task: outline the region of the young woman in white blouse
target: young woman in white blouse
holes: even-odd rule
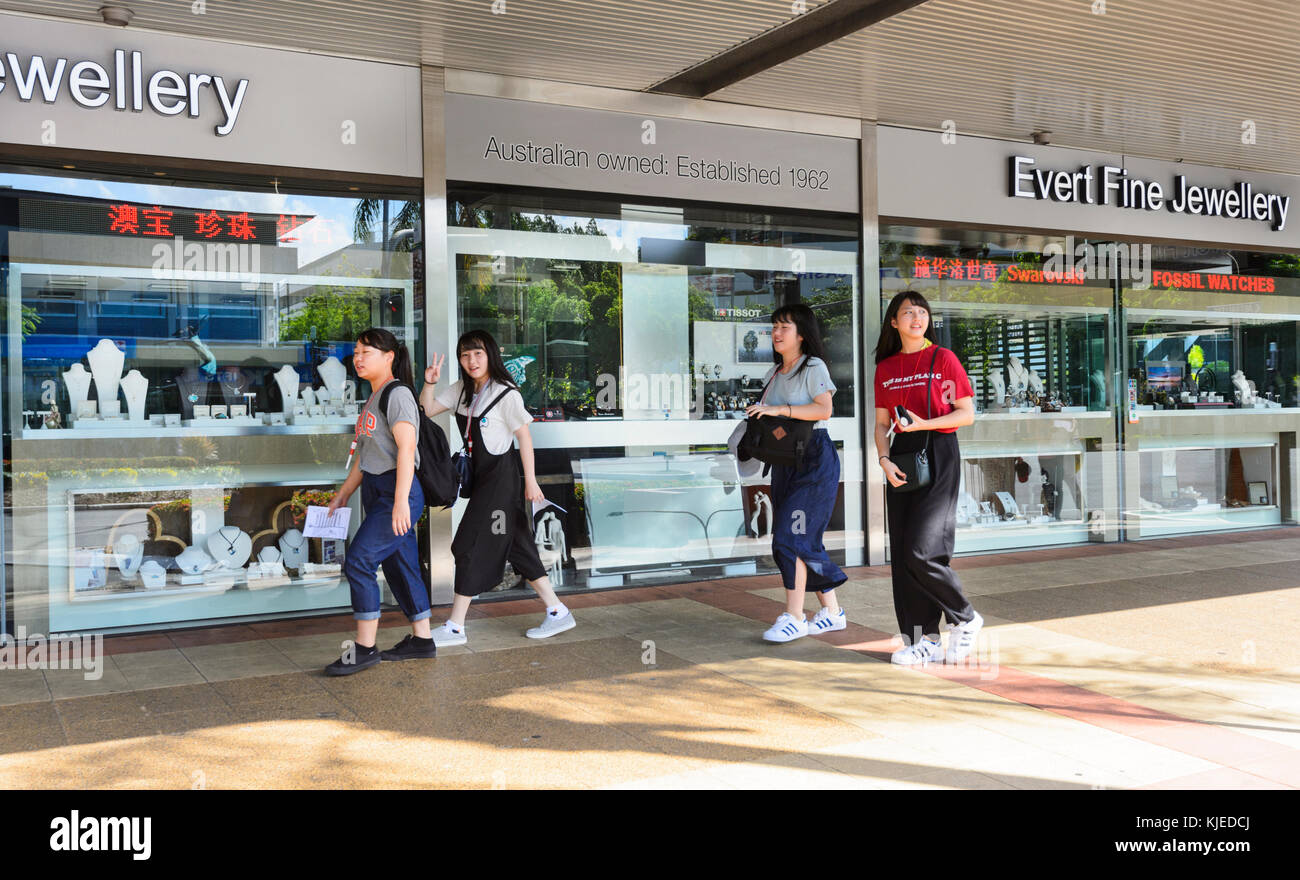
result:
[[[472,493],[451,545],[455,562],[454,599],[449,619],[434,633],[438,645],[459,645],[467,642],[465,619],[472,598],[499,583],[507,561],[530,585],[548,606],[543,622],[525,633],[529,638],[547,638],[577,625],[570,610],[557,598],[534,543],[530,503],[545,500],[535,476],[533,448],[528,424],[533,420],[503,362],[498,344],[488,332],[476,330],[463,334],[457,344],[460,380],[435,396],[445,358],[437,358],[425,372],[425,381],[419,402],[430,417],[453,409],[466,452],[472,461]]]

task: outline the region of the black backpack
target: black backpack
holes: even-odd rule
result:
[[[421,486],[426,506],[450,508],[457,498],[459,481],[451,460],[449,444],[444,431],[424,413],[421,406],[417,434],[417,446],[419,453],[419,461],[415,471],[415,477]],[[390,393],[402,383],[393,380],[387,384],[381,393],[378,408],[387,418],[387,404]],[[409,385],[403,385],[409,389],[415,394],[415,388]],[[416,395],[417,407],[420,398]]]

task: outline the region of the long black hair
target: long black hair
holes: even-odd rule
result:
[[[880,336],[875,351],[875,362],[878,364],[902,350],[902,342],[900,333],[892,324],[904,304],[908,303],[924,309],[930,316],[924,335],[931,343],[939,343],[934,333],[933,312],[928,302],[922,294],[908,289],[895,295],[890,302],[883,318]]]
[[[504,364],[498,344],[491,334],[483,330],[470,330],[460,336],[457,345],[457,358],[466,351],[481,350],[486,353],[488,364],[488,379],[509,388],[517,388]],[[473,402],[474,384],[461,365],[458,372],[462,383],[462,401],[467,409]]]
[[[801,350],[806,357],[795,372],[796,375],[808,365],[812,358],[817,358],[826,363],[826,358],[818,321],[812,309],[802,302],[785,304],[777,309],[771,315],[771,323],[786,322],[795,324],[797,334],[802,337]],[[783,362],[782,355],[773,350],[774,362],[780,366]]]
[[[356,342],[386,352],[393,352],[392,373],[398,382],[414,387],[414,379],[412,362],[408,349],[391,331],[382,328],[370,327],[357,336]]]

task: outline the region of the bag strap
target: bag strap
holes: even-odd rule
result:
[[[468,445],[473,422],[476,418],[481,419],[499,402],[511,391],[517,389],[513,388],[506,388],[485,408],[476,415],[473,412],[473,401],[471,400],[470,404],[467,408],[465,436],[466,445]]]
[[[764,405],[768,391],[771,385],[775,380],[780,371],[780,366],[774,366],[772,376],[765,385],[761,396],[760,397],[759,405]]]
[[[394,378],[387,383],[380,392],[380,396],[377,407],[387,420],[387,404],[393,390],[398,387],[405,387],[411,390],[416,400],[418,408],[423,415],[423,409],[419,403],[419,396],[413,387]]]
[[[928,421],[931,416],[932,400],[931,391],[933,380],[934,367],[937,361],[937,357],[940,347],[935,344],[935,350],[932,356],[932,361],[927,379],[926,394],[926,420]],[[928,452],[933,431],[927,430],[926,434],[925,451],[928,458]]]

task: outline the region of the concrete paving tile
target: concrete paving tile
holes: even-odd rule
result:
[[[53,704],[60,718],[66,723],[80,723],[104,721],[116,718],[137,718],[148,714],[137,694],[133,692],[116,693],[55,700]]]
[[[42,670],[2,670],[0,674],[0,705],[9,705],[23,703],[47,701],[52,698]]]
[[[163,735],[180,735],[195,731],[236,724],[239,719],[234,711],[229,706],[211,706],[155,715],[154,720]]]
[[[838,771],[805,755],[792,752],[757,761],[726,764],[708,770],[709,775],[720,780],[729,787],[741,790],[796,790],[800,791],[851,790],[867,787],[861,779]]]
[[[716,775],[707,769],[692,771],[629,781],[600,787],[604,790],[641,790],[664,791],[707,791],[734,790],[733,786],[727,785]]]
[[[232,707],[233,714],[239,723],[279,721],[327,719],[345,721],[356,721],[359,717],[341,701],[323,691],[315,694],[306,693],[272,699],[237,704]]]
[[[167,667],[179,665],[190,665],[185,655],[180,649],[174,648],[119,654],[113,655],[113,661],[116,667],[124,673],[159,667]]]
[[[100,678],[95,679],[87,678],[87,672],[78,670],[45,670],[45,676],[52,698],[57,699],[124,692],[131,690],[131,685],[124,675],[114,667],[101,668]]]
[[[97,721],[85,721],[74,723],[65,723],[67,741],[71,745],[111,742],[121,745],[121,741],[145,738],[160,735],[160,730],[156,718],[145,715],[137,717],[120,717]]]
[[[205,680],[202,673],[186,660],[181,661],[183,662],[168,666],[151,666],[126,671],[123,675],[134,690],[161,688],[203,683]]]
[[[228,704],[211,684],[204,683],[169,688],[148,690],[138,692],[134,695],[148,713],[158,715],[184,711],[214,708],[228,708]]]
[[[217,664],[235,660],[248,660],[283,657],[282,653],[268,640],[257,639],[253,641],[204,645],[182,648],[184,655],[196,666]]]
[[[47,702],[0,706],[0,767],[3,767],[3,758],[14,753],[54,748],[64,745],[66,740],[63,724],[52,702]],[[6,785],[0,775],[0,787],[24,787]]]
[[[215,682],[211,685],[212,690],[232,706],[262,701],[279,700],[301,696],[325,696],[326,692],[320,681],[320,677],[299,673],[226,680]]]
[[[257,658],[195,663],[204,678],[210,682],[255,676],[287,674],[302,671],[288,658],[281,655]]]
[[[1246,791],[1295,790],[1290,786],[1233,768],[1220,767],[1216,769],[1183,776],[1177,776],[1146,784],[1140,787],[1150,790],[1182,790],[1195,791],[1218,790]]]

